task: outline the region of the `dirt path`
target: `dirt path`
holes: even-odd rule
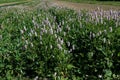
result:
[[[116,10],[120,10],[120,6],[104,5],[93,4],[81,3],[75,3],[63,1],[57,0],[53,0],[51,1],[52,5],[61,7],[65,7],[79,11],[80,10],[85,10],[83,9],[88,10],[94,10],[98,8],[98,7],[105,10],[110,10],[108,9]]]
[[[36,2],[38,0],[26,0],[24,1],[16,2],[6,3],[0,4],[0,9],[2,7],[11,6],[15,5],[15,7],[18,6],[18,7],[21,5],[16,5],[19,4],[31,1],[38,3],[34,6],[37,7],[41,7],[39,5],[43,4],[42,7],[45,6],[46,6],[46,4],[50,5],[47,7],[53,6],[64,7],[76,10],[76,11],[83,10],[96,10],[98,7],[105,10],[113,9],[114,10],[120,10],[120,6],[105,5],[92,4],[84,3],[76,3],[64,1],[58,0],[41,0],[41,3],[40,1]],[[22,5],[20,6],[23,7],[27,7]],[[34,8],[29,6],[28,6],[30,8]]]

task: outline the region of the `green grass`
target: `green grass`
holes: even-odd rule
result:
[[[24,0],[0,0],[0,4],[5,3],[15,2],[26,1]]]
[[[96,4],[103,5],[107,5],[120,6],[120,1],[101,1],[89,0],[62,0],[64,1],[68,1],[72,2],[83,3]]]

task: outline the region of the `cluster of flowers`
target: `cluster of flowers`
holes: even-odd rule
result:
[[[65,16],[63,17],[68,20],[62,20],[62,21],[58,23],[57,21],[56,23],[56,16],[45,14],[47,13],[44,13],[45,17],[46,18],[40,18],[44,16],[40,14],[39,14],[36,16],[34,16],[32,21],[31,21],[33,25],[33,27],[31,29],[27,30],[27,27],[28,26],[23,26],[23,29],[20,30],[21,34],[24,35],[25,32],[27,31],[28,33],[29,38],[26,38],[26,40],[23,35],[22,37],[23,41],[24,39],[25,44],[25,48],[27,48],[29,44],[30,45],[32,46],[30,47],[34,47],[34,43],[32,41],[32,37],[34,36],[39,38],[39,42],[42,46],[44,39],[43,41],[44,34],[45,34],[49,35],[45,37],[51,36],[50,35],[54,37],[56,41],[54,41],[54,45],[55,43],[56,45],[60,51],[61,50],[67,51],[64,49],[64,45],[68,44],[67,45],[68,47],[72,46],[70,50],[67,52],[70,52],[75,49],[75,45],[71,44],[70,41],[66,41],[63,39],[67,36],[69,36],[69,32],[74,28],[76,28],[76,32],[77,31],[79,31],[79,29],[77,29],[75,25],[76,24],[69,25],[69,23],[73,22],[75,23],[75,20],[79,20],[78,21],[80,25],[78,26],[81,28],[85,27],[84,23],[82,23],[83,19],[85,23],[89,25],[89,23],[92,23],[94,25],[98,25],[100,24],[104,26],[108,26],[110,27],[107,29],[105,28],[102,30],[97,31],[96,33],[91,31],[90,34],[90,39],[101,36],[102,35],[107,34],[108,32],[112,33],[113,32],[113,28],[116,27],[116,29],[119,25],[120,27],[120,19],[119,17],[120,13],[119,11],[115,11],[109,10],[111,11],[105,11],[101,9],[99,10],[85,13],[85,14],[81,12],[77,13],[79,14],[73,17],[71,15]],[[115,26],[110,26],[109,25],[105,20],[111,21],[115,21]],[[109,44],[111,43],[109,39],[108,41],[105,37],[103,37],[103,41],[105,44],[107,40]],[[49,45],[50,49],[53,49],[53,43],[52,43]],[[67,30],[66,32],[64,29],[65,27]],[[82,18],[83,16],[87,18]],[[36,20],[40,20],[40,22],[38,21]],[[63,34],[62,36],[60,35]],[[75,14],[74,12],[73,14]],[[96,26],[95,28],[97,28]],[[72,35],[71,33],[70,35]],[[38,19],[39,18],[41,19]]]

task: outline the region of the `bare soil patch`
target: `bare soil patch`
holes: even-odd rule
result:
[[[109,9],[116,10],[120,10],[120,6],[104,5],[93,4],[83,3],[76,3],[64,1],[56,0],[52,0],[51,3],[56,6],[69,8],[72,9],[79,11],[80,10],[96,10],[98,7],[105,10],[111,10]]]

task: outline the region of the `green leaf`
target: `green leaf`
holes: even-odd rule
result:
[[[107,64],[109,68],[112,67],[113,63],[109,61],[107,61]]]
[[[111,77],[112,75],[112,71],[108,69],[106,69],[105,72],[105,77]]]
[[[120,57],[120,51],[118,54],[118,57]]]
[[[92,58],[94,53],[93,52],[89,52],[88,54],[88,58],[91,59]]]
[[[4,64],[0,64],[0,68],[3,68],[5,65]]]
[[[71,69],[75,67],[71,64],[68,64],[67,67],[69,69]]]

